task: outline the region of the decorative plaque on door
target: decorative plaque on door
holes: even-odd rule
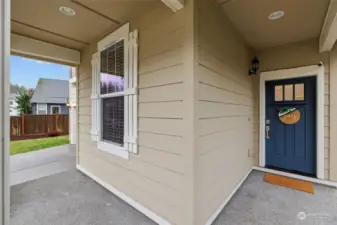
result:
[[[293,107],[283,107],[279,109],[278,116],[281,122],[288,125],[295,124],[299,122],[301,115],[300,111],[297,108]]]

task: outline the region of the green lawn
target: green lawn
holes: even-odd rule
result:
[[[28,152],[34,151],[42,149],[60,145],[69,144],[69,136],[60,136],[58,137],[51,137],[38,139],[34,139],[17,141],[12,141],[10,144],[10,154],[13,155]]]

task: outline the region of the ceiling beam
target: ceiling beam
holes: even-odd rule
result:
[[[321,53],[323,52],[330,51],[333,47],[337,39],[337,0],[331,0],[328,10],[322,30],[319,42],[319,48]]]
[[[64,38],[70,40],[86,45],[89,45],[89,43],[79,40],[73,38],[60,34],[54,32],[41,28],[35,26],[19,21],[12,19],[11,18],[11,22],[22,25],[23,26],[31,28],[37,30],[47,33]]]
[[[177,11],[182,9],[184,6],[184,0],[160,0],[169,7],[173,12],[177,12]]]
[[[23,55],[27,57],[37,58],[48,61],[57,62],[64,64],[71,65],[80,65],[80,52],[75,50],[55,45],[41,41],[35,39],[22,36],[15,34],[11,34],[11,52],[14,54]]]

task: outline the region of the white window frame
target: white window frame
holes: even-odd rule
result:
[[[50,114],[53,114],[53,108],[59,108],[59,114],[61,114],[61,106],[59,105],[51,105],[50,112]]]
[[[45,110],[45,114],[48,114],[48,108],[46,103],[37,103],[37,112],[36,110],[38,116],[39,114],[39,110],[42,110],[40,111]],[[41,107],[44,106],[46,107]]]
[[[102,40],[98,42],[98,52],[94,54],[92,62],[93,74],[93,84],[92,99],[93,105],[92,110],[92,139],[97,142],[97,146],[98,150],[104,151],[129,160],[129,152],[136,153],[138,152],[137,134],[138,120],[137,116],[138,108],[137,86],[138,82],[138,45],[137,41],[138,37],[138,31],[136,30],[130,33],[130,25],[128,23],[109,35]],[[124,42],[124,91],[119,92],[100,95],[100,53],[112,45],[123,40]],[[123,146],[109,142],[103,141],[102,136],[102,98],[118,97],[116,96],[124,96],[124,142]]]

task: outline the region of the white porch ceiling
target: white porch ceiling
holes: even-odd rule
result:
[[[234,25],[241,33],[251,47],[257,50],[272,47],[284,45],[310,39],[319,39],[320,34],[329,5],[330,0],[218,0],[218,1],[222,8]],[[275,20],[269,20],[268,17],[271,13],[280,10],[284,11],[285,15],[281,19]]]
[[[166,7],[161,0],[102,0],[98,1],[86,0],[11,0],[11,29],[12,33],[77,50],[81,50],[91,42],[110,31],[118,27],[132,18],[148,13],[157,7]],[[310,39],[319,39],[320,34],[328,8],[330,0],[217,0],[222,8],[234,25],[242,34],[250,46],[256,50],[288,44]],[[59,10],[59,6],[67,6],[76,10],[76,16],[70,17],[63,15]],[[268,15],[272,12],[282,10],[286,13],[282,19],[272,21],[268,19]]]
[[[81,50],[91,42],[109,31],[115,29],[132,18],[148,13],[157,7],[164,4],[159,0],[130,0],[126,1],[116,0],[101,0],[99,1],[87,0],[16,0],[11,0],[11,33],[36,39],[42,41],[58,45],[77,50]],[[76,16],[65,16],[58,9],[62,6],[66,6],[76,10]]]

